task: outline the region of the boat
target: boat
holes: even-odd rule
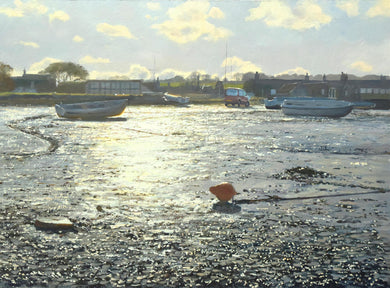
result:
[[[339,100],[334,100],[330,99],[326,100],[320,99],[302,99],[296,100],[288,99],[284,100],[281,106],[282,111],[285,115],[300,116],[306,116],[327,117],[336,118],[343,117],[347,115],[351,112],[353,108],[353,104],[350,102]]]
[[[190,98],[188,97],[184,97],[176,95],[170,94],[166,92],[162,97],[163,101],[167,104],[184,105],[188,105],[189,103]]]
[[[357,102],[352,102],[352,103],[354,107],[354,109],[374,109],[376,107],[376,103],[371,102],[367,101],[361,101]]]
[[[56,112],[59,117],[74,119],[80,118],[83,119],[100,119],[115,116],[121,115],[124,111],[128,103],[128,99],[123,99],[119,100],[115,100],[99,101],[87,102],[68,104],[56,104],[55,107]]]
[[[284,100],[288,99],[293,100],[306,99],[316,99],[327,100],[331,98],[320,97],[316,97],[300,96],[276,96],[271,99],[264,99],[264,104],[267,109],[281,109],[281,106]]]
[[[264,104],[267,109],[281,109],[281,105],[283,102],[287,97],[281,96],[276,96],[271,99],[264,99]]]

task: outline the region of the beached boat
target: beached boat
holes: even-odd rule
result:
[[[281,109],[281,105],[283,102],[287,97],[280,96],[276,96],[271,99],[264,99],[264,102],[265,108],[270,109]]]
[[[353,108],[353,104],[350,102],[338,100],[334,100],[310,99],[311,100],[304,99],[295,100],[287,99],[289,100],[284,100],[281,106],[282,111],[285,115],[300,116],[307,116],[326,117],[337,118],[345,116],[351,112]]]
[[[352,102],[354,109],[374,109],[376,106],[376,104],[372,102],[366,101],[361,101],[357,102]]]
[[[190,100],[190,98],[188,97],[184,97],[167,93],[164,93],[163,97],[161,98],[163,99],[165,103],[169,104],[180,105],[188,105]]]
[[[78,118],[85,119],[99,119],[108,117],[117,116],[123,113],[128,103],[128,99],[122,99],[120,100],[114,100],[100,101],[88,102],[69,104],[56,104],[55,107],[56,112],[59,117],[62,117],[74,119]]]
[[[327,100],[331,98],[320,97],[316,97],[300,96],[276,96],[271,99],[264,99],[264,102],[265,108],[270,109],[281,109],[281,104],[282,106],[283,101],[288,99],[291,100],[310,99],[314,99]]]

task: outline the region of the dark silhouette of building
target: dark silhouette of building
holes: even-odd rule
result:
[[[14,82],[15,90],[14,88],[13,92],[27,92],[31,93],[50,92],[54,92],[56,89],[56,83],[55,79],[52,75],[48,74],[27,74],[25,69],[22,76],[12,77],[12,79]]]

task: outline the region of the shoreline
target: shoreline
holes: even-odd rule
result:
[[[128,99],[128,105],[169,105],[162,98],[163,92],[157,92],[155,93],[145,93],[141,95],[102,95],[80,94],[68,94],[46,93],[34,93],[10,94],[0,95],[0,106],[52,106],[56,104],[62,103],[66,104],[71,103],[112,100]],[[223,103],[223,98],[217,97],[207,94],[189,94],[190,100],[190,104],[218,104]]]

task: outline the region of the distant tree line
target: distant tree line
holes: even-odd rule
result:
[[[59,83],[78,80],[84,80],[88,77],[89,73],[88,72],[83,66],[70,62],[58,62],[54,63],[51,63],[48,67],[38,73],[43,74],[49,74],[54,76],[57,82],[58,83]]]

